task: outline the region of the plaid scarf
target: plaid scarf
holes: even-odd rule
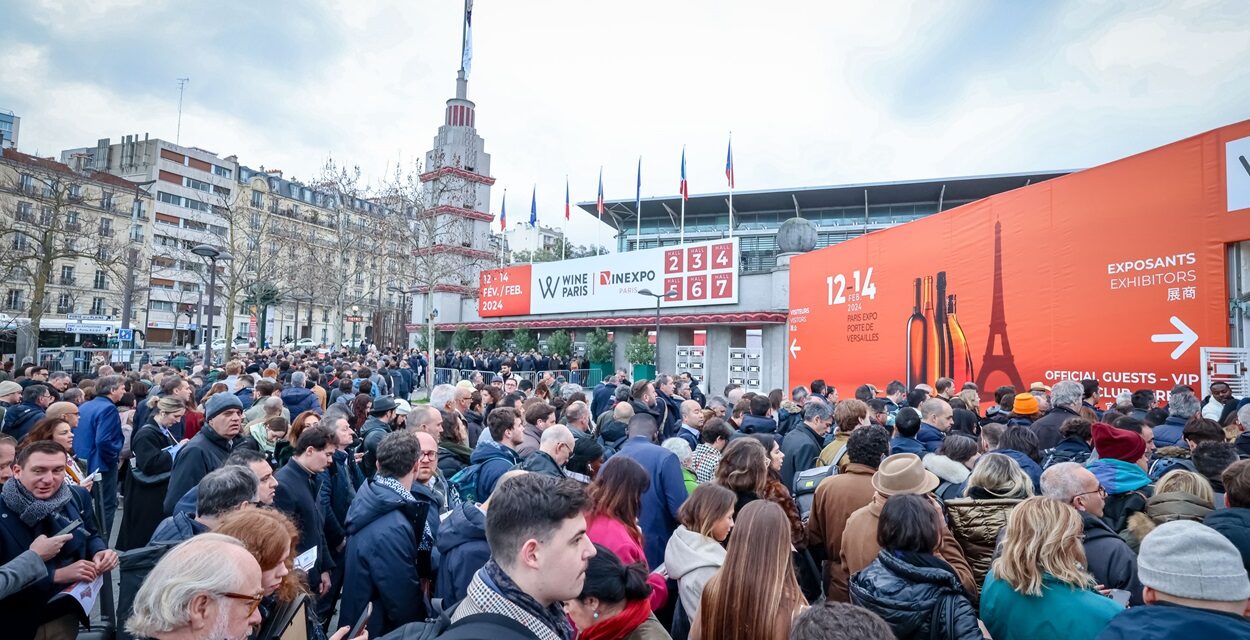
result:
[[[501,614],[520,622],[542,639],[572,640],[576,634],[560,602],[545,608],[521,589],[492,558],[479,572],[470,586],[465,601],[470,607],[457,607]]]
[[[68,485],[63,482],[57,492],[48,499],[42,500],[36,498],[15,478],[3,484],[2,497],[6,505],[10,509],[18,514],[22,522],[32,528],[49,516],[60,512],[63,508],[72,498],[72,492]]]
[[[395,478],[378,475],[374,479],[374,484],[390,489],[400,495],[405,503],[416,503],[417,499],[411,494],[411,488],[406,487]],[[429,552],[432,548],[433,535],[428,520],[424,520],[422,534],[418,541],[418,551],[422,551]]]

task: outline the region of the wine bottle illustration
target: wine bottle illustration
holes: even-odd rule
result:
[[[934,276],[925,276],[923,280],[921,309],[926,321],[926,341],[924,378],[920,381],[931,384],[941,376],[938,359],[940,337],[937,331],[937,323],[935,314],[934,293]]]
[[[921,312],[922,296],[922,278],[916,278],[914,282],[914,301],[913,312],[907,321],[906,367],[908,390],[924,381],[926,368],[925,355],[928,349],[927,338],[926,320]]]
[[[951,342],[951,377],[958,375],[963,376],[964,380],[970,381],[975,380],[974,365],[966,336],[956,316],[956,298],[955,294],[949,294],[946,307],[948,332]]]
[[[946,272],[940,270],[936,276],[935,334],[937,339],[937,366],[934,381],[938,377],[947,377],[951,375],[949,372],[952,367],[949,331],[947,325],[946,292],[947,285]]]

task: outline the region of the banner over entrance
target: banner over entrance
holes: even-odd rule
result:
[[[1107,396],[1123,390],[1152,389],[1162,393],[1179,384],[1198,385],[1199,347],[1227,345],[1229,312],[1225,260],[1226,245],[1250,237],[1250,187],[1250,136],[1250,120],[1105,165],[983,199],[955,209],[792,259],[788,350],[790,387],[821,378],[846,390],[868,382],[882,389],[893,379],[912,385],[944,376],[977,383],[985,398],[1001,384],[1026,389],[1030,383],[1094,378]]]
[[[479,316],[490,317],[655,308],[655,298],[639,294],[640,290],[647,289],[656,294],[672,291],[677,294],[662,301],[661,307],[683,307],[738,303],[738,239],[733,238],[554,262],[528,264],[484,271],[480,275]]]

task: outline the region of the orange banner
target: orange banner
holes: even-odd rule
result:
[[[1105,397],[1121,390],[1151,389],[1163,392],[1178,384],[1198,385],[1199,347],[1228,344],[1229,309],[1225,259],[1226,245],[1250,238],[1250,121],[1245,121],[1101,166],[998,195],[910,223],[796,257],[792,261],[788,351],[790,387],[821,378],[838,387],[846,398],[856,386],[869,382],[882,391],[891,380],[932,384],[940,375],[978,383],[985,399],[999,386],[1091,378],[1099,380]]]

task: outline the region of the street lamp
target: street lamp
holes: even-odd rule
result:
[[[349,345],[349,349],[355,349],[357,345],[356,344],[357,329],[359,320],[359,305],[352,305],[352,319],[353,329]]]
[[[638,294],[656,298],[656,333],[655,344],[658,362],[659,347],[660,321],[660,308],[661,300],[665,298],[673,298],[679,295],[676,290],[670,290],[662,294],[653,293],[648,287],[638,290]]]
[[[411,310],[408,305],[407,296],[420,290],[419,288],[405,288],[393,286],[387,286],[388,291],[395,292],[400,294],[400,318],[404,321],[400,324],[405,325],[411,318]],[[401,326],[402,331],[396,331],[396,343],[400,341],[401,335],[406,347],[409,342],[408,335],[406,327]]]
[[[211,367],[212,359],[211,345],[213,328],[213,315],[215,300],[215,294],[216,264],[218,260],[225,261],[231,260],[232,256],[227,252],[205,244],[192,247],[191,252],[207,260],[210,267],[210,280],[209,307],[207,317],[207,329],[204,340],[204,367]]]

